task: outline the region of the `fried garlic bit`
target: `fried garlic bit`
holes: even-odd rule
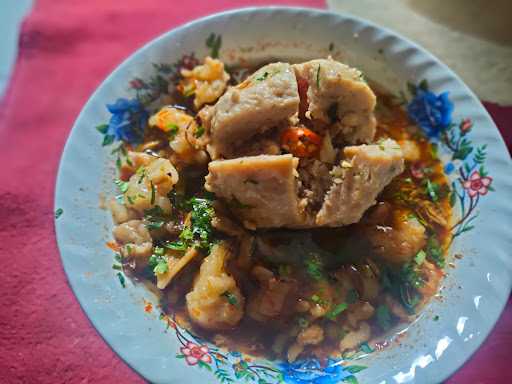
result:
[[[186,97],[194,95],[194,108],[199,109],[202,105],[215,102],[224,92],[227,86],[227,83],[230,77],[224,69],[224,63],[219,60],[206,57],[204,63],[195,67],[191,70],[186,69],[182,69],[181,72],[183,79],[178,85],[178,90]]]

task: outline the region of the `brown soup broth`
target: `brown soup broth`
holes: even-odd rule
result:
[[[377,277],[379,293],[367,301],[375,308],[388,305],[391,296],[394,303],[400,303],[400,294],[392,293],[393,288],[386,287],[385,276],[389,269],[393,277],[399,274],[402,266],[387,262],[372,247],[365,236],[365,231],[376,224],[381,226],[392,225],[387,218],[379,218],[379,207],[386,207],[387,212],[401,212],[405,215],[414,215],[427,229],[427,236],[434,239],[443,257],[450,242],[450,228],[451,208],[449,202],[449,187],[441,163],[436,156],[434,148],[409,118],[397,98],[373,85],[379,100],[376,113],[378,123],[376,139],[388,137],[397,141],[410,140],[416,143],[420,151],[419,161],[407,162],[405,171],[394,179],[379,196],[377,204],[366,213],[361,223],[334,229],[257,231],[256,236],[266,239],[277,248],[286,247],[295,241],[303,241],[322,254],[322,265],[324,276],[321,280],[312,279],[306,267],[291,256],[291,262],[270,260],[256,249],[252,256],[254,264],[263,266],[284,279],[293,282],[292,294],[287,295],[283,313],[276,318],[264,323],[253,320],[246,314],[235,329],[210,332],[194,326],[187,313],[185,296],[191,290],[194,277],[200,265],[200,260],[196,260],[184,269],[161,294],[161,307],[163,312],[175,318],[178,323],[195,334],[222,347],[255,356],[270,358],[286,358],[286,351],[295,338],[282,335],[296,335],[303,328],[307,317],[296,309],[300,302],[308,302],[308,306],[322,304],[323,296],[328,296],[333,303],[340,304],[339,294],[342,289],[336,277],[337,271],[343,270],[350,279],[356,296],[345,311],[333,320],[324,317],[314,322],[324,329],[325,337],[323,343],[307,347],[301,356],[314,355],[319,358],[340,354],[339,342],[347,328],[347,316],[353,306],[361,304],[365,283],[364,276],[369,273]],[[371,327],[370,343],[375,347],[377,341],[382,341],[396,324],[410,320],[437,290],[439,278],[430,284],[411,311],[402,308],[403,316],[397,316],[393,310],[389,312],[388,323],[385,328],[375,315],[368,320]],[[237,267],[235,253],[227,269],[235,278],[247,302],[258,291],[258,285],[248,271]],[[180,171],[180,179],[184,179],[187,196],[202,195],[202,179],[207,172],[206,168],[191,168]],[[145,144],[135,150],[158,150],[162,156],[169,155],[170,151],[161,132],[149,129],[146,137]],[[442,269],[427,251],[426,259],[433,268],[428,273],[441,277]],[[149,271],[138,272],[133,277],[151,284],[154,278]],[[425,183],[427,179],[433,184],[433,193]],[[183,220],[187,212],[183,212],[176,216]],[[219,233],[220,239],[227,236]],[[189,110],[191,105],[183,105]]]

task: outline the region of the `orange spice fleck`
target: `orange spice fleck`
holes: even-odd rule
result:
[[[106,243],[106,246],[115,252],[119,252],[120,251],[120,247],[117,243],[113,241],[110,241]]]
[[[145,312],[150,313],[152,312],[153,307],[152,303],[145,300],[144,301],[145,305],[144,310]]]

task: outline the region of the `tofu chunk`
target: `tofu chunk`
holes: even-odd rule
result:
[[[219,99],[209,117],[211,139],[207,149],[213,159],[236,157],[234,149],[237,145],[246,142],[254,136],[291,119],[298,114],[299,98],[296,78],[293,70],[288,63],[272,63],[261,68],[237,86],[229,88],[223,96]]]
[[[297,171],[298,159],[289,154],[285,155],[260,155],[227,160],[217,160],[209,163],[209,173],[206,179],[205,188],[226,201],[231,209],[240,217],[248,228],[302,227],[306,226],[312,221],[301,207],[297,192]]]
[[[349,144],[370,143],[374,138],[376,130],[376,120],[373,112],[376,104],[376,96],[364,80],[361,71],[331,59],[316,59],[304,63],[292,65],[299,82],[307,81],[308,87],[306,94],[308,107],[305,116],[311,120],[332,126],[333,139]]]
[[[375,203],[376,197],[393,178],[404,170],[404,162],[402,152],[399,145],[395,141],[388,139],[378,144],[345,147],[344,151],[345,159],[340,166],[336,167],[330,172],[334,175],[333,185],[327,194],[322,207],[316,217],[316,225],[321,226],[341,226],[358,222],[366,210]]]

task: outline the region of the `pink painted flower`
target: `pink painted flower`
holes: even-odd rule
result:
[[[200,361],[205,362],[203,363],[210,364],[212,361],[211,357],[209,354],[209,348],[205,345],[199,345],[189,341],[185,346],[180,348],[181,353],[185,356],[185,359],[188,365],[196,365]]]
[[[136,78],[129,82],[131,88],[136,89],[142,89],[145,85],[145,84],[142,79]]]
[[[471,129],[473,125],[472,119],[466,118],[462,120],[459,126],[462,136],[463,135],[469,132]]]
[[[492,182],[492,177],[487,177],[489,176],[482,177],[478,171],[474,171],[471,175],[468,180],[464,181],[463,186],[468,192],[470,197],[474,197],[477,195],[484,195],[487,193],[490,186]]]

